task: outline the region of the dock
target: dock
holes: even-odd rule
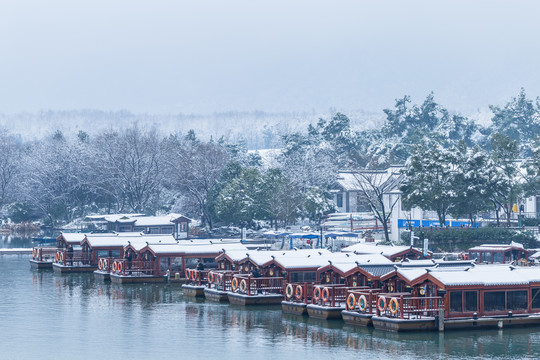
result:
[[[32,248],[0,248],[0,255],[13,255],[28,254],[32,254]]]

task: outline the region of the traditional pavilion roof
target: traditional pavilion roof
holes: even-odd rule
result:
[[[517,249],[523,249],[524,251],[524,246],[521,244],[516,242],[512,242],[509,244],[483,244],[469,249],[469,252],[491,251],[505,251]]]
[[[87,234],[85,241],[92,247],[124,247],[131,244],[136,248],[138,247],[142,248],[148,243],[163,243],[172,244],[177,242],[172,235],[155,235],[151,234],[147,235],[142,233],[120,233],[106,234],[103,233],[99,234]]]
[[[421,253],[421,250],[416,248],[412,248],[409,246],[399,246],[383,245],[379,245],[364,243],[359,243],[343,248],[341,252],[353,252],[357,254],[379,254],[383,255],[387,257],[391,257],[401,253],[406,252],[412,249],[416,251]]]

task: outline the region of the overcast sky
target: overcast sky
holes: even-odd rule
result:
[[[493,0],[437,1],[405,1],[276,0],[268,1],[244,0],[150,0],[146,1],[128,0],[57,1],[45,0],[0,0],[0,112],[9,113],[28,111],[94,108],[106,110],[127,109],[134,112],[167,113],[206,113],[231,110],[300,111],[323,111],[331,107],[343,110],[363,109],[375,111],[392,106],[395,98],[409,93],[417,103],[433,90],[438,101],[451,109],[466,113],[491,104],[503,104],[524,87],[531,98],[540,95],[540,1]]]

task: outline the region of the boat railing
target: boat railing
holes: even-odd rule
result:
[[[349,290],[365,290],[370,288],[366,286],[352,287],[342,284],[327,284],[323,285],[318,285],[314,286],[313,291],[313,299],[312,303],[316,305],[334,307],[344,306],[345,305]]]
[[[148,276],[155,275],[155,265],[154,261],[148,260],[133,260],[113,258],[109,263],[110,268],[110,273],[119,275],[124,276]]]
[[[212,271],[208,270],[186,269],[185,272],[185,284],[187,284],[197,286],[201,286],[205,285],[208,279],[209,273]]]
[[[233,276],[238,273],[231,270],[211,270],[208,275],[208,278],[206,284],[206,288],[213,289],[223,291],[231,291],[231,287]]]
[[[91,256],[87,253],[79,251],[58,250],[57,248],[55,256],[55,263],[65,266],[87,266],[92,265],[92,261]]]
[[[113,272],[112,271],[112,266],[114,261],[119,259],[118,258],[110,257],[98,257],[98,270],[102,272],[109,273]]]
[[[444,309],[444,298],[439,296],[429,297],[412,297],[405,294],[381,294],[377,296],[377,306],[376,310],[378,316],[382,316],[395,318],[406,319],[438,316],[440,309]]]
[[[242,274],[234,274],[231,284],[231,291],[236,292],[250,296],[273,294],[283,294],[284,288],[283,289],[284,277],[254,277],[250,275]]]
[[[53,262],[55,259],[55,257],[57,249],[56,247],[33,247],[32,250],[32,259],[36,261],[45,262]]]
[[[346,301],[346,307],[348,311],[351,311],[368,314],[373,314],[376,312],[377,296],[381,291],[381,289],[356,289],[352,288],[347,290],[348,295]]]
[[[313,299],[313,289],[316,284],[312,282],[304,282],[300,283],[289,283],[285,285],[285,289],[284,293],[287,301],[297,303],[311,304]]]

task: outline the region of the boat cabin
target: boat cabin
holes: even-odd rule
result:
[[[350,252],[358,254],[380,254],[386,257],[392,261],[399,261],[407,259],[415,260],[420,259],[430,259],[433,254],[429,251],[425,257],[421,250],[410,246],[398,246],[380,245],[369,243],[359,243],[357,244],[343,248],[341,252]]]
[[[528,252],[521,244],[514,242],[506,245],[496,244],[485,244],[468,249],[469,259],[474,260],[475,258],[478,264],[484,263],[491,264],[509,264],[515,261],[522,261],[526,262],[528,257]]]

